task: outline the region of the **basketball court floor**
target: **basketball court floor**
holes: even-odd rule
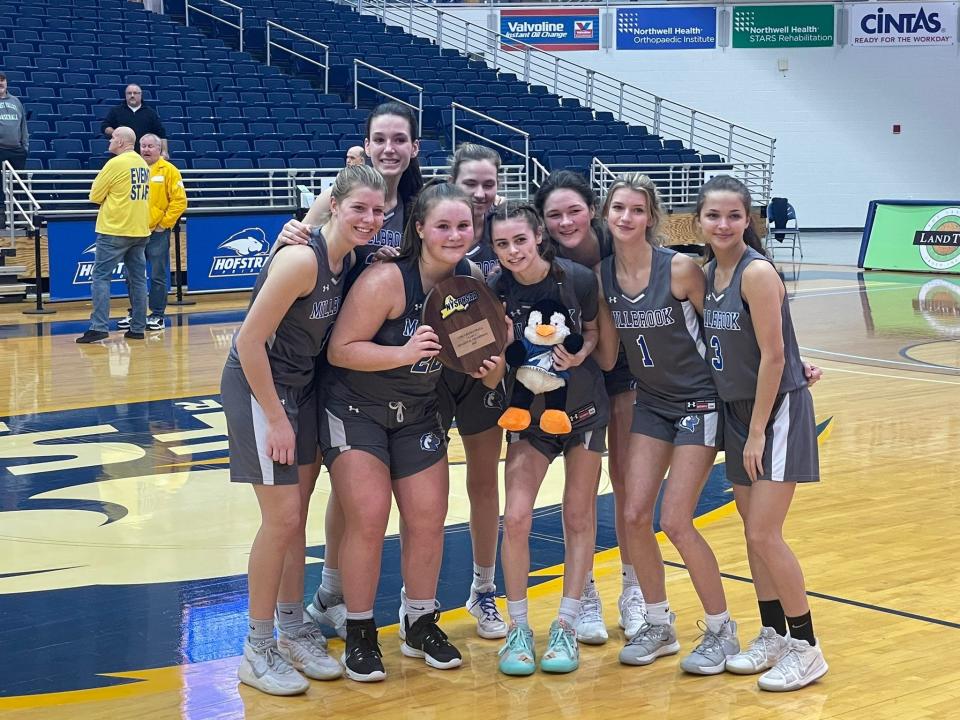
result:
[[[464,654],[464,667],[443,673],[400,655],[396,627],[400,583],[395,518],[390,528],[376,609],[388,678],[384,683],[316,682],[304,697],[274,698],[237,684],[236,669],[245,631],[247,553],[259,519],[252,491],[228,482],[225,424],[218,397],[219,374],[232,336],[247,303],[244,295],[206,297],[190,308],[172,308],[166,331],[128,342],[116,331],[102,344],[80,347],[73,339],[87,328],[88,304],[63,305],[41,322],[20,313],[24,306],[0,306],[0,556],[0,717],[21,720],[76,718],[431,718],[710,718],[924,720],[960,717],[958,522],[960,518],[960,479],[951,443],[960,435],[960,279],[857,270],[852,266],[780,263],[782,267],[803,354],[825,369],[824,379],[813,389],[819,426],[823,483],[799,488],[786,530],[805,570],[817,632],[831,670],[820,682],[793,694],[761,693],[750,676],[685,677],[673,656],[644,668],[620,666],[616,600],[621,588],[609,480],[602,478],[595,571],[611,638],[606,647],[582,647],[580,671],[566,676],[505,677],[496,671],[497,642],[479,639],[462,605],[470,582],[471,564],[462,448],[454,436],[450,452],[452,486],[439,599],[444,611],[442,625]],[[701,500],[697,520],[718,555],[730,606],[745,644],[757,633],[758,618],[739,520],[721,464],[716,465]],[[541,645],[558,606],[563,568],[559,504],[562,474],[555,465],[540,495],[532,539],[531,617]],[[678,554],[663,540],[668,586],[683,652],[694,646],[702,613]],[[318,583],[323,555],[323,512],[330,482],[323,473],[312,501],[306,585]],[[113,317],[121,317],[126,301],[115,302]]]

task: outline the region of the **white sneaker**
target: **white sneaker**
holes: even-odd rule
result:
[[[724,672],[727,659],[736,656],[740,651],[740,645],[737,636],[737,625],[735,621],[729,619],[722,626],[718,632],[711,632],[703,621],[697,621],[703,632],[698,644],[692,652],[680,662],[680,668],[685,672],[698,675],[715,675]]]
[[[803,688],[824,675],[829,670],[819,644],[812,646],[804,640],[790,638],[788,642],[787,649],[774,666],[758,678],[758,686],[763,690],[775,692],[791,691]]]
[[[342,601],[327,607],[315,600],[306,607],[306,613],[315,624],[324,626],[331,627],[341,639],[346,639],[346,620],[347,610],[345,605]]]
[[[293,635],[280,631],[278,635],[277,648],[280,655],[296,669],[302,672],[309,678],[317,680],[332,680],[342,676],[342,668],[338,661],[328,655],[326,639],[318,627],[312,622],[305,622]]]
[[[581,605],[575,627],[577,638],[579,642],[590,645],[603,645],[608,639],[608,635],[602,615],[602,604],[595,587],[591,586],[590,590],[585,588],[581,598]]]
[[[477,633],[479,637],[486,639],[496,639],[505,638],[507,634],[507,626],[496,604],[495,597],[496,591],[494,586],[490,591],[481,592],[471,585],[470,595],[465,607],[477,620]]]
[[[642,592],[639,587],[631,587],[619,597],[618,603],[620,614],[619,626],[624,630],[625,639],[630,640],[636,635],[645,620],[646,607]]]
[[[245,642],[243,658],[238,669],[238,676],[240,681],[267,694],[285,696],[301,694],[309,688],[309,681],[293,668],[278,652],[276,641],[272,641],[259,650],[253,647],[249,642]]]
[[[754,674],[765,671],[773,667],[787,649],[789,642],[788,638],[778,635],[774,629],[769,627],[762,627],[759,635],[751,642],[748,649],[726,660],[725,667],[728,672],[745,675]]]

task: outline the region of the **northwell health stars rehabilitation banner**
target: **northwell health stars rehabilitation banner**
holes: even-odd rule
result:
[[[956,45],[958,2],[870,2],[842,6],[824,3],[789,5],[737,5],[732,8],[729,45],[735,49],[813,48],[849,44],[855,47],[940,47]],[[547,51],[614,49],[618,51],[715,49],[726,45],[726,30],[717,19],[729,11],[725,7],[718,17],[718,7],[621,7],[608,9],[505,9],[500,11],[500,32],[506,38],[517,40]],[[849,36],[840,38],[837,33],[837,12],[849,15]],[[612,20],[614,36],[601,42],[601,25]],[[510,50],[522,49],[505,41],[502,48]]]

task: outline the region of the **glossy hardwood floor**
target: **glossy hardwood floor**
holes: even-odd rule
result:
[[[396,633],[396,540],[388,543],[377,611],[388,679],[384,683],[316,682],[302,698],[272,698],[236,683],[238,640],[245,615],[244,568],[258,513],[251,493],[226,482],[225,445],[217,400],[220,368],[246,300],[242,295],[206,298],[144,342],[125,341],[116,332],[103,345],[77,346],[89,307],[64,305],[38,325],[11,306],[0,310],[0,484],[0,716],[5,719],[114,718],[298,718],[354,717],[772,719],[852,718],[929,720],[960,717],[960,668],[954,648],[960,636],[960,570],[955,539],[960,518],[960,484],[952,443],[960,437],[960,280],[888,273],[859,274],[849,268],[784,266],[803,353],[825,369],[825,379],[813,389],[821,435],[822,483],[799,489],[785,530],[804,567],[816,628],[831,671],[816,685],[784,696],[760,692],[754,678],[725,675],[705,678],[682,675],[675,656],[641,669],[618,665],[619,556],[614,546],[608,480],[604,477],[595,569],[611,637],[606,646],[581,648],[581,669],[572,675],[510,678],[496,672],[497,641],[480,640],[462,606],[471,571],[461,448],[453,441],[446,558],[441,579],[442,624],[465,655],[462,669],[442,673],[399,654]],[[739,523],[719,468],[698,521],[721,562],[729,604],[745,644],[758,632],[758,617]],[[554,468],[539,502],[530,613],[541,646],[560,599],[559,468]],[[701,610],[677,552],[662,540],[670,596],[684,653],[696,643]],[[312,507],[308,585],[319,577],[327,480],[322,474]]]

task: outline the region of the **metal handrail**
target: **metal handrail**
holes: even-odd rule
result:
[[[275,47],[316,66],[324,69],[324,95],[329,92],[329,79],[330,63],[329,58],[330,46],[272,21],[266,21],[266,64],[270,67],[272,58],[271,47]],[[272,26],[299,39],[313,44],[322,48],[325,54],[323,63],[303,55],[293,50],[271,40],[271,30]]]
[[[590,171],[591,183],[599,195],[604,196],[613,182],[623,175],[637,172],[645,174],[657,185],[663,207],[668,210],[686,208],[695,204],[700,189],[709,175],[728,174],[740,179],[750,191],[755,205],[763,206],[769,202],[772,191],[772,180],[768,163],[602,163],[598,158],[593,158]]]
[[[540,188],[545,180],[549,176],[550,172],[536,157],[531,157],[531,176],[530,181],[532,187]]]
[[[524,161],[525,178],[530,178],[530,150],[529,146],[530,136],[528,132],[454,101],[451,105],[451,139],[452,147],[456,152],[457,144],[456,136],[457,132],[456,112],[457,108],[486,122],[491,122],[523,137],[524,143],[524,153],[485,137],[465,127],[460,127],[461,132],[481,140],[485,143],[522,157]]]
[[[418,115],[418,128],[422,128],[423,102],[423,87],[373,65],[358,59],[354,58],[354,108],[358,108],[359,96],[359,87],[364,87],[417,111]],[[359,80],[359,66],[364,67],[416,90],[418,94],[418,105],[414,105],[390,94],[376,86],[365,83]]]
[[[238,24],[235,24],[226,19],[220,17],[201,9],[194,5],[192,8],[195,12],[222,23],[239,31],[239,51],[243,53],[244,47],[244,9],[240,6],[224,0],[216,0],[216,1],[239,12]],[[184,0],[185,4],[185,26],[190,28],[190,14],[191,6],[189,0]]]
[[[2,180],[5,195],[6,205],[4,212],[7,218],[10,234],[11,246],[15,243],[15,226],[16,210],[23,217],[31,231],[36,229],[33,219],[34,214],[41,211],[41,206],[29,189],[24,183],[17,170],[13,168],[9,161],[4,160],[0,169],[3,175]],[[25,195],[28,203],[31,207],[31,212],[25,209],[13,191],[14,187],[14,179]]]
[[[384,24],[390,22],[432,39],[439,45],[457,49],[467,55],[479,56],[501,70],[513,72],[525,82],[544,85],[554,93],[578,98],[596,110],[612,112],[619,120],[650,126],[656,134],[680,140],[701,151],[718,154],[733,162],[773,162],[775,138],[659,96],[605,74],[564,59],[518,40],[513,39],[417,0],[406,0],[401,4],[388,3],[384,0],[354,0],[353,4],[357,9],[380,17]]]

